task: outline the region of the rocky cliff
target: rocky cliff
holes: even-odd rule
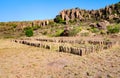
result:
[[[116,20],[114,21],[118,20],[116,21],[120,20],[120,2],[118,3],[107,6],[104,8],[97,10],[88,10],[76,8],[72,9],[64,10],[59,13],[60,14],[56,16],[56,19],[59,15],[62,19],[63,20],[65,21],[76,20],[82,21],[91,20],[95,21],[103,19],[105,20],[112,21]]]

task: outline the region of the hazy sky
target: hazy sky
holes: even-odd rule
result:
[[[50,19],[54,18],[57,14],[59,14],[60,11],[64,9],[68,9],[78,7],[84,9],[97,9],[105,7],[107,5],[113,4],[120,1],[120,0],[0,0],[0,22],[5,21],[20,21],[35,20],[39,19],[40,20],[46,19]]]

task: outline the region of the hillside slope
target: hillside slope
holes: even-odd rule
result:
[[[0,38],[16,38],[25,36],[25,29],[32,28],[34,32],[34,36],[40,35],[55,36],[60,36],[62,32],[62,34],[66,33],[66,31],[65,29],[69,29],[71,35],[69,36],[76,36],[76,34],[80,32],[81,29],[89,30],[91,32],[90,30],[95,30],[95,32],[99,30],[100,29],[104,29],[105,31],[104,31],[100,30],[103,34],[105,32],[105,34],[107,33],[106,30],[108,29],[106,29],[108,25],[113,26],[113,27],[117,25],[118,28],[120,21],[120,1],[119,3],[113,4],[104,8],[97,10],[86,10],[77,8],[73,9],[64,10],[59,13],[54,19],[46,20],[42,20],[28,21],[24,21],[8,22],[0,22]],[[92,29],[89,27],[92,26]],[[64,30],[65,32],[63,32]],[[68,33],[68,30],[67,31]]]

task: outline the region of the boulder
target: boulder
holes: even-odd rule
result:
[[[97,28],[97,27],[96,23],[91,23],[89,26],[93,28]]]
[[[103,21],[102,21],[98,23],[97,24],[97,28],[102,29],[106,29],[107,26],[111,24],[107,21],[105,20]]]
[[[63,34],[62,32],[60,36],[69,36],[69,30],[67,26],[64,28]]]

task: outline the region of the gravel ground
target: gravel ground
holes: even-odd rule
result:
[[[0,40],[0,78],[120,78],[120,50],[119,46],[116,46],[109,50],[106,50],[102,52],[94,53],[88,54],[90,55],[80,56],[66,53],[54,52],[49,50],[33,47],[28,46],[12,42],[9,40]]]

